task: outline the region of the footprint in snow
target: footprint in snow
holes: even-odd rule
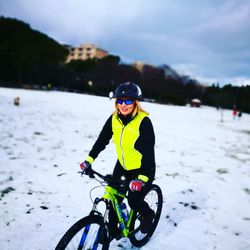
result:
[[[192,217],[194,212],[200,210],[202,206],[202,194],[198,193],[197,194],[192,190],[194,189],[188,189],[180,192],[178,196],[177,194],[176,197],[173,197],[173,200],[169,199],[168,201],[167,208],[167,214],[165,217],[167,220],[168,224],[174,227],[176,227],[186,218]]]

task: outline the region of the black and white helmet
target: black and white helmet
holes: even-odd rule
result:
[[[136,84],[132,82],[124,82],[126,83],[121,83],[117,88],[114,95],[115,98],[124,97],[129,97],[134,99],[139,100],[142,98],[142,92],[139,86]]]

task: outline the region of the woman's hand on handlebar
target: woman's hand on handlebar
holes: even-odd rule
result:
[[[85,161],[81,163],[80,166],[81,170],[84,172],[88,170],[90,167],[91,169],[91,164],[87,161]]]
[[[88,161],[85,161],[80,164],[81,171],[82,169],[82,174],[84,174],[88,175],[92,178],[94,177],[93,175],[93,171],[91,165]]]

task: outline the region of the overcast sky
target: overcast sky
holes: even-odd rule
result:
[[[204,83],[231,83],[235,85],[250,85],[250,1],[246,0],[89,0],[0,0],[0,15],[16,18],[30,24],[31,28],[38,30],[59,42],[77,46],[83,43],[93,43],[112,54],[120,56],[123,62],[130,63],[137,61],[142,61],[157,66],[163,64],[167,64],[181,74],[187,74]]]

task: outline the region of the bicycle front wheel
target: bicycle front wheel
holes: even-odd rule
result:
[[[155,184],[152,184],[151,188],[149,190],[146,195],[144,199],[148,204],[151,209],[154,210],[156,216],[155,216],[151,230],[147,233],[145,234],[140,231],[141,217],[141,216],[138,212],[134,214],[134,216],[131,222],[130,231],[132,232],[130,236],[129,237],[132,244],[136,247],[141,247],[147,243],[149,241],[155,230],[159,221],[162,209],[163,201],[162,191],[161,190],[159,186]]]
[[[105,250],[109,249],[109,242],[107,238],[107,233],[103,221],[103,217],[96,215],[90,215],[83,218],[77,222],[71,227],[67,231],[59,242],[55,249],[58,250],[85,250],[83,249]]]

